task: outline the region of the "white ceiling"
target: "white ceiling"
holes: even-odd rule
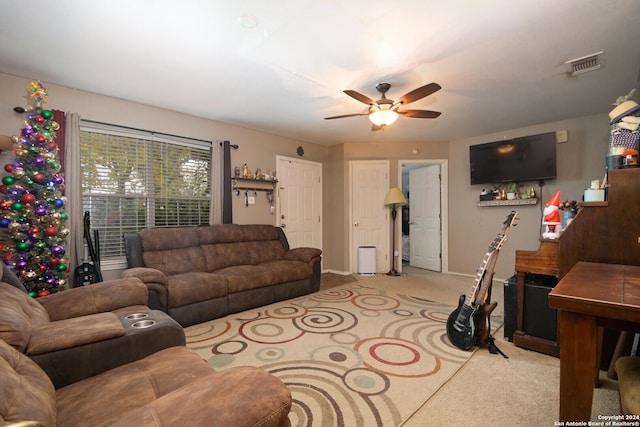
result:
[[[330,145],[343,142],[424,141],[450,140],[609,111],[617,97],[637,88],[640,66],[640,1],[636,0],[465,0],[430,1],[424,0],[385,1],[373,0],[126,0],[104,1],[68,0],[23,0],[0,2],[0,71],[43,81],[187,113],[308,142]],[[365,112],[366,106],[341,92],[350,88],[378,100],[375,84],[383,81],[393,84],[387,96],[393,100],[417,87],[436,81],[443,89],[407,108],[442,111],[438,119],[401,118],[383,131],[373,132],[366,116],[326,121],[327,116]],[[569,78],[565,61],[603,50],[601,69]],[[51,93],[48,102],[56,103]]]

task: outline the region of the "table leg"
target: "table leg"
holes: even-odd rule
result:
[[[595,317],[587,315],[565,311],[559,312],[560,322],[560,414],[559,421],[585,421],[590,420],[594,386],[594,371],[597,361],[597,327]]]

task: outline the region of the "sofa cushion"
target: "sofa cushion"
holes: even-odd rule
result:
[[[70,385],[57,390],[58,424],[66,426],[87,426],[108,425],[160,397],[205,376],[214,375],[215,371],[201,358],[185,347],[171,347],[129,364],[118,367],[104,373]],[[180,406],[175,406],[174,411],[181,412]]]
[[[54,386],[44,372],[28,357],[19,352],[0,339],[0,424],[29,420],[35,420],[47,426],[56,426],[56,403]]]
[[[177,307],[198,302],[227,296],[228,292],[228,279],[222,275],[203,272],[188,272],[190,273],[177,274],[169,277],[168,294],[168,303],[169,307]]]
[[[258,368],[244,366],[227,369],[214,375],[207,376],[160,398],[119,420],[112,427],[144,426],[151,427],[180,426],[184,425],[195,426],[274,427],[290,426],[288,416],[291,406],[291,395],[289,391],[279,379]],[[185,422],[184,413],[189,414],[188,422]],[[181,411],[175,411],[176,406]]]
[[[125,335],[126,331],[116,314],[108,312],[43,323],[32,330],[31,336],[25,353],[31,356],[75,347],[118,337]]]
[[[235,224],[216,224],[197,227],[200,245],[207,244],[236,242],[261,241],[278,240],[278,233],[276,228],[272,225],[254,224],[243,225]]]
[[[198,231],[196,227],[162,227],[158,228],[145,229],[140,232],[141,243],[143,250],[143,258],[146,267],[154,268],[160,271],[166,275],[171,275],[194,271],[206,271],[206,262],[199,245]]]
[[[258,264],[265,261],[280,259],[284,257],[285,250],[279,239],[277,228],[270,225],[255,224],[251,225],[223,224],[218,224],[198,227],[200,243],[207,261],[207,271],[211,272],[223,268],[237,265]]]
[[[226,277],[228,283],[229,293],[233,293],[269,286],[276,283],[273,272],[269,268],[262,265],[238,265],[217,270],[216,274]]]
[[[312,275],[313,266],[306,262],[300,261],[277,260],[263,263],[260,266],[267,268],[274,274],[274,284],[290,282],[307,279]]]
[[[263,262],[284,259],[285,252],[279,241],[254,241],[227,243],[205,244],[201,247],[207,262],[207,271],[212,272],[232,266],[245,265],[255,265]]]
[[[78,317],[93,314],[112,311],[132,306],[146,306],[148,302],[148,293],[147,288],[141,280],[137,278],[117,279],[98,283],[87,286],[70,289],[36,299],[46,310],[52,321],[74,317]]]
[[[25,351],[29,342],[33,328],[40,324],[44,324],[50,321],[49,315],[42,305],[37,302],[27,294],[15,287],[0,281],[0,338],[21,352]]]
[[[615,363],[615,370],[618,376],[618,386],[619,396],[622,413],[627,414],[640,414],[640,357],[632,356],[625,356],[617,359]]]
[[[289,250],[285,255],[285,259],[290,260],[309,262],[321,256],[322,252],[320,249],[314,248],[304,247],[300,247]]]

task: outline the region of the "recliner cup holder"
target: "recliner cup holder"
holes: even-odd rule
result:
[[[147,328],[152,326],[156,324],[156,321],[151,319],[147,319],[145,320],[141,320],[134,322],[131,326],[134,328]]]
[[[135,313],[133,314],[132,314],[125,316],[126,319],[131,320],[135,320],[145,318],[149,316],[149,313]]]

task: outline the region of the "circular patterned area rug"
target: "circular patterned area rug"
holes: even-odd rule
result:
[[[451,345],[446,335],[446,319],[454,307],[422,299],[352,284],[281,302],[186,328],[187,346],[195,351],[217,370],[243,365],[258,366],[280,378],[292,391],[293,405],[289,417],[292,426],[397,426],[408,418],[470,358],[472,352],[463,351]],[[494,330],[500,325],[492,324]]]

